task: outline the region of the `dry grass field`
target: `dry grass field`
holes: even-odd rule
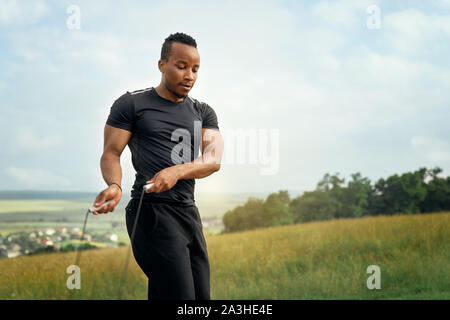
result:
[[[211,266],[211,299],[450,299],[450,216],[447,212],[422,215],[398,215],[335,220],[261,229],[229,234],[206,236]],[[117,299],[121,274],[128,247],[90,250],[81,253],[81,290],[68,290],[66,286],[66,268],[75,262],[76,252],[45,254],[0,260],[0,299]],[[147,278],[131,258],[123,298],[128,299],[147,299]],[[366,283],[370,274],[366,272],[369,265],[378,265],[381,271],[381,289],[368,290]]]

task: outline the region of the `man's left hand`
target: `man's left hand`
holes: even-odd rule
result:
[[[176,166],[172,166],[164,169],[155,174],[151,180],[146,181],[146,184],[153,183],[155,184],[149,189],[145,193],[159,193],[170,189],[176,184],[180,177],[179,170]]]

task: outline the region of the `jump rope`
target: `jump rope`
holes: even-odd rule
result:
[[[135,219],[130,238],[130,244],[127,253],[124,267],[119,287],[118,295],[118,299],[121,300],[122,296],[123,287],[125,283],[127,272],[129,262],[136,228],[145,191],[149,190],[154,183],[150,183],[143,186]],[[79,266],[81,255],[81,243],[84,237],[85,232],[89,213],[93,213],[108,205],[112,201],[110,200],[105,202],[105,203],[98,207],[93,206],[88,209],[85,216],[82,232],[80,239],[80,243],[77,248],[77,254],[75,264],[77,266]]]

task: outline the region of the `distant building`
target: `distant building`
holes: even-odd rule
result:
[[[16,244],[13,244],[9,246],[7,250],[7,257],[9,258],[13,258],[21,255],[21,249],[20,245]]]
[[[92,241],[92,236],[88,234],[84,234],[82,239],[80,240],[88,241],[88,242]]]
[[[218,226],[222,225],[222,219],[217,217],[207,217],[202,219],[202,225],[205,227],[209,227]]]

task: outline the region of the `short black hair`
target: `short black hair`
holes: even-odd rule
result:
[[[183,43],[194,47],[197,48],[197,44],[194,38],[186,34],[177,32],[177,33],[171,35],[165,39],[165,41],[162,46],[161,53],[161,60],[168,62],[171,51],[172,43],[175,42]]]

